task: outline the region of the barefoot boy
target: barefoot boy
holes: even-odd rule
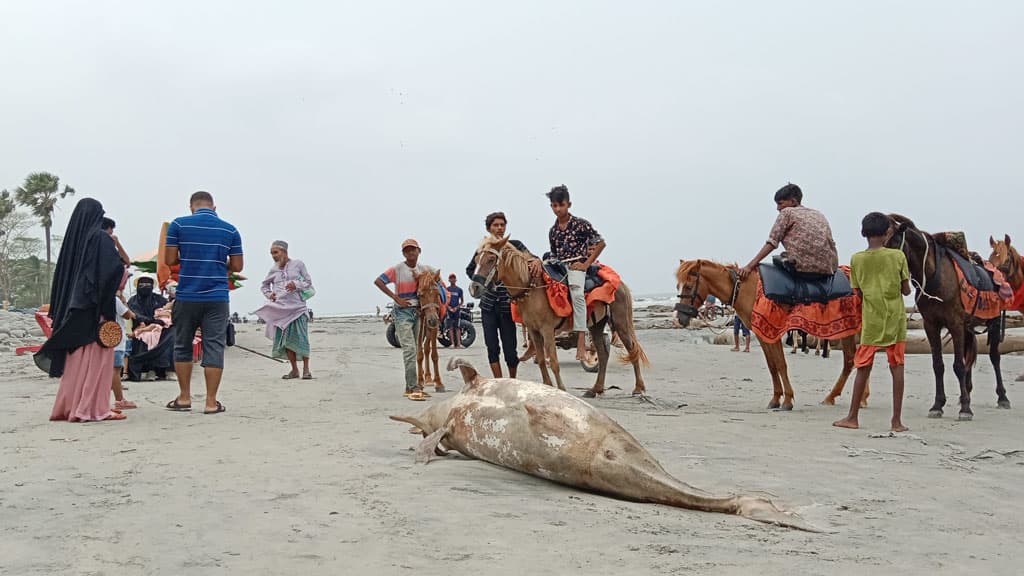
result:
[[[858,414],[865,388],[870,376],[875,353],[884,349],[887,355],[893,382],[893,411],[891,426],[893,433],[909,430],[901,422],[901,412],[904,389],[904,364],[906,333],[906,313],[902,297],[911,293],[907,261],[902,251],[883,247],[890,233],[891,220],[885,215],[874,211],[862,219],[862,236],[867,237],[868,249],[851,257],[851,285],[862,295],[862,332],[854,363],[857,369],[848,417],[834,423],[834,426],[858,429]]]

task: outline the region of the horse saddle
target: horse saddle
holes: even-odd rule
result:
[[[848,278],[842,270],[837,270],[832,276],[807,276],[797,275],[775,264],[760,264],[759,270],[764,290],[765,296],[771,300],[785,305],[816,303],[826,303],[830,301],[852,295],[853,291]]]
[[[949,254],[960,269],[968,283],[973,287],[980,291],[997,291],[998,289],[990,272],[982,266],[973,261],[966,258],[958,251],[947,249],[945,251]]]
[[[546,273],[553,280],[568,286],[568,267],[563,263],[556,261],[544,261],[543,266]],[[584,287],[585,293],[589,293],[594,289],[604,284],[605,280],[598,275],[599,266],[595,264],[590,266],[586,272],[585,286]]]

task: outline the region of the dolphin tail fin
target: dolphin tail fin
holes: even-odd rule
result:
[[[484,379],[476,370],[471,363],[459,357],[454,357],[449,360],[447,367],[448,371],[460,370],[465,381],[470,387],[480,384]]]
[[[807,522],[800,516],[792,512],[781,510],[767,499],[747,496],[740,496],[736,513],[743,517],[757,521],[809,532],[820,533],[824,531]]]

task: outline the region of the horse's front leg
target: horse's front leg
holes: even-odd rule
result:
[[[431,349],[431,358],[434,370],[434,376],[435,390],[439,392],[444,392],[445,388],[443,384],[441,374],[439,368],[438,350],[437,347],[438,342],[436,333],[433,334]]]
[[[557,354],[554,331],[553,329],[549,329],[544,337],[544,346],[537,349],[542,350],[550,363],[555,382],[560,390],[566,390],[560,377],[560,366]]]
[[[946,401],[943,382],[944,372],[944,364],[942,354],[942,348],[941,327],[935,323],[925,319],[924,326],[932,357],[932,363],[935,382],[935,397],[933,405],[929,411],[928,418],[941,418]]]
[[[954,358],[953,369],[960,386],[960,396],[959,400],[961,405],[958,420],[965,421],[973,420],[973,413],[970,406],[970,367],[974,362],[974,358],[967,358],[969,351],[973,349],[973,355],[976,359],[976,340],[973,336],[973,332],[969,338],[965,333],[966,327],[950,330],[952,337]]]
[[[604,385],[609,352],[604,339],[604,327],[607,321],[602,321],[591,326],[590,331],[591,339],[597,353],[599,365],[597,378],[593,387],[584,393],[583,397],[592,398],[604,393]]]
[[[536,361],[541,373],[543,383],[549,386],[553,386],[547,366],[546,342],[540,331],[530,328],[530,337],[531,345],[535,347],[535,350],[539,352],[536,356]],[[554,337],[552,335],[552,342]]]
[[[777,366],[780,358],[784,363],[784,349],[781,341],[772,343],[766,342],[758,337],[772,381],[773,391],[772,397],[768,406],[769,409],[778,409],[781,405],[781,398],[783,390],[777,370]]]
[[[997,404],[999,408],[1008,409],[1012,407],[1006,393],[1001,372],[1001,357],[999,347],[1000,341],[1002,338],[1002,323],[1000,317],[989,321],[988,332],[989,357],[996,377],[996,382]]]

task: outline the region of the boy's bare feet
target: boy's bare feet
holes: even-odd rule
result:
[[[749,353],[750,351],[750,349],[748,345],[743,351],[746,353]]]
[[[891,425],[891,432],[897,433],[909,431],[909,428],[905,426],[900,422],[893,422]]]
[[[732,348],[731,347],[730,351],[737,352],[741,351],[739,350],[741,349],[737,346]]]
[[[844,419],[834,422],[833,426],[844,428],[853,429],[859,429],[859,424],[857,420],[848,418],[844,418]]]

